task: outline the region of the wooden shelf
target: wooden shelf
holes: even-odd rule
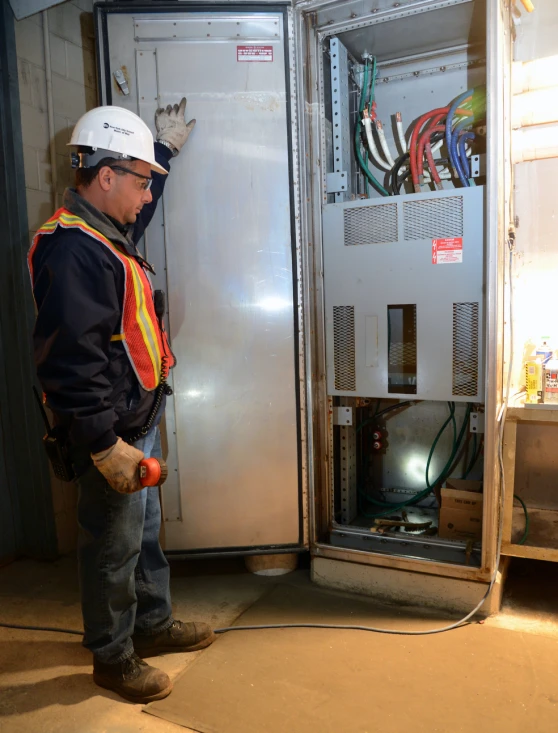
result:
[[[518,423],[525,422],[553,424],[558,422],[558,408],[548,406],[516,407],[508,408],[504,428],[503,457],[505,484],[504,520],[502,550],[503,555],[558,562],[558,510],[528,508],[530,527],[528,536],[524,545],[517,544],[523,535],[525,528],[525,516],[521,506],[514,506],[515,468]]]
[[[524,406],[514,407],[508,407],[506,417],[507,421],[513,420],[523,422],[535,422],[558,423],[558,405],[535,405],[528,407]]]
[[[558,510],[528,508],[530,523],[529,534],[524,545],[517,544],[523,535],[525,528],[525,516],[522,507],[513,506],[511,541],[503,542],[502,555],[551,561],[558,562]]]

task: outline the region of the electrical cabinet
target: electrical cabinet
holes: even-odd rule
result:
[[[105,3],[96,6],[102,101],[132,108],[151,126],[155,108],[188,97],[188,114],[198,122],[185,151],[175,162],[160,208],[146,235],[145,249],[169,295],[168,327],[179,362],[173,375],[175,393],[166,417],[167,451],[174,478],[163,490],[166,548],[177,551],[286,551],[310,545],[312,552],[342,560],[389,565],[396,555],[399,567],[478,580],[488,578],[494,566],[499,494],[495,454],[499,390],[502,271],[498,244],[505,219],[507,71],[509,67],[508,9],[497,0],[303,1],[291,4],[162,4]],[[483,540],[442,540],[436,532],[441,487],[445,479],[465,476],[484,482]],[[128,80],[129,95],[118,85],[118,71]],[[449,114],[453,99],[464,100]]]
[[[495,561],[499,492],[495,432],[499,394],[498,379],[502,273],[499,261],[498,230],[504,226],[503,204],[507,166],[502,145],[506,135],[505,109],[509,68],[509,14],[499,3],[466,0],[454,2],[373,3],[370,8],[359,2],[317,5],[303,22],[307,124],[303,144],[314,161],[303,192],[310,201],[308,239],[322,244],[312,251],[316,279],[315,336],[325,363],[325,377],[312,396],[323,411],[322,440],[314,466],[328,501],[317,510],[317,556],[473,578],[487,577]],[[460,540],[438,536],[440,498],[445,481],[465,478],[483,483],[484,529]],[[459,172],[447,132],[448,109],[457,98],[460,120],[449,121],[459,143],[463,171]],[[432,124],[425,158],[422,137]],[[420,166],[415,180],[413,155]],[[477,431],[478,419],[485,426],[483,435]],[[469,90],[473,112],[466,110]],[[322,367],[318,356],[313,374]],[[469,129],[467,139],[456,133]],[[476,117],[468,126],[465,116]]]
[[[326,205],[323,212],[324,234],[323,238],[327,360],[329,395],[393,398],[412,394],[416,399],[482,402],[484,393],[482,348],[484,244],[483,187],[388,197],[387,201],[369,200]],[[458,250],[451,250],[452,257],[439,262],[433,241],[457,242]]]

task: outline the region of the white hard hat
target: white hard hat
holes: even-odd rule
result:
[[[148,127],[139,116],[124,108],[113,106],[103,106],[92,109],[82,116],[75,125],[69,145],[89,148],[93,148],[93,153],[80,153],[78,167],[94,167],[103,157],[114,157],[120,159],[133,158],[147,162],[155,172],[167,175],[167,171],[155,161],[153,136]]]

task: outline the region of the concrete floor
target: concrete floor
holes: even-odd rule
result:
[[[0,730],[4,733],[127,733],[142,731],[153,733],[179,733],[186,728],[143,714],[141,705],[134,705],[94,685],[91,676],[91,656],[80,644],[79,637],[53,633],[18,631],[0,628]],[[215,627],[230,625],[241,613],[277,582],[277,578],[263,578],[246,573],[241,560],[174,562],[172,568],[173,612],[177,618],[206,620]],[[42,563],[26,560],[17,562],[0,570],[0,621],[32,625],[52,625],[81,629],[75,560],[64,558],[54,563]],[[558,637],[558,567],[552,564],[516,561],[512,565],[507,585],[503,613],[485,623],[518,631],[524,643],[529,644],[529,634]],[[151,660],[174,678],[195,658],[195,654],[174,654]],[[310,585],[308,570],[302,569],[283,577],[280,582]],[[384,606],[378,612],[383,616],[389,616],[390,610]],[[400,609],[393,609],[393,616],[398,615]],[[437,617],[428,613],[429,620]]]

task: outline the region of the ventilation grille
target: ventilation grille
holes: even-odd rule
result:
[[[412,366],[416,365],[416,343],[391,343],[389,351],[389,365],[392,367],[399,367]]]
[[[388,360],[389,366],[397,368],[412,367],[416,370],[417,356],[417,312],[416,305],[412,304],[397,306],[388,306]],[[401,325],[401,329],[403,333],[403,341],[392,341],[392,319],[396,317],[397,311],[400,311],[402,320]]]
[[[333,306],[333,332],[334,358],[335,389],[342,391],[356,391],[355,356],[354,306]]]
[[[397,204],[384,204],[344,210],[344,242],[345,246],[376,244],[393,242],[398,240]]]
[[[428,199],[403,203],[404,241],[441,238],[459,237],[463,236],[463,196],[453,196],[452,197]]]
[[[478,361],[479,339],[479,303],[454,303],[453,308],[453,395],[473,397],[478,394]]]

